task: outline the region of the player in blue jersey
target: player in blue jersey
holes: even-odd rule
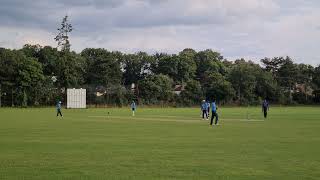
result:
[[[208,118],[207,110],[208,110],[207,104],[205,100],[203,100],[201,104],[202,117],[204,121],[206,117],[206,120],[208,120]]]
[[[135,101],[132,101],[131,105],[132,115],[133,116],[135,116],[136,105]]]
[[[213,120],[215,117],[215,125],[218,125],[218,116],[217,109],[218,109],[214,99],[213,100],[211,104],[211,113],[212,111],[211,115],[211,119],[210,126],[213,125]]]
[[[57,101],[59,102],[56,104],[57,114],[57,118],[60,114],[61,118],[63,116],[61,110],[61,103],[62,105],[61,101]]]
[[[262,104],[262,111],[264,115],[265,120],[267,117],[267,113],[269,109],[269,104],[267,100],[268,99],[265,99]]]
[[[210,102],[208,101],[206,101],[207,105],[207,116],[209,119],[210,115]]]

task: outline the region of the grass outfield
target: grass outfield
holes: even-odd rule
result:
[[[129,109],[105,109],[63,110],[64,115],[63,119],[55,117],[55,109],[0,109],[0,179],[29,179],[33,180],[84,179],[182,179],[234,179],[238,180],[285,179],[319,179],[320,175],[320,107],[279,107],[271,109],[268,121],[262,121],[260,108],[223,108],[219,109],[221,125],[213,128],[208,128],[208,122],[200,120],[200,110],[195,108],[139,109],[133,119]],[[247,113],[251,121],[246,121]]]

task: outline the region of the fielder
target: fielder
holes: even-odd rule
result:
[[[262,104],[262,111],[264,115],[265,120],[267,118],[267,114],[269,110],[269,104],[267,100],[268,99],[265,99]]]
[[[207,104],[205,100],[203,100],[201,104],[202,115],[202,119],[205,120],[205,117],[207,121],[208,119],[207,109],[208,110]]]
[[[207,103],[207,115],[209,119],[210,116],[210,102],[209,101],[205,102]]]
[[[61,117],[63,117],[61,110],[61,101],[57,101],[59,102],[56,104],[57,114],[57,118],[60,114]]]
[[[217,107],[214,99],[211,104],[211,108],[212,112],[211,115],[211,119],[210,126],[214,125],[213,124],[213,120],[215,117],[215,125],[218,125],[218,120]]]
[[[136,104],[134,101],[132,101],[131,106],[132,112],[132,116],[135,116]]]

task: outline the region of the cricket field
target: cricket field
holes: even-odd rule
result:
[[[222,107],[218,109],[220,126],[209,127],[209,121],[205,121],[200,118],[200,108],[138,108],[135,117],[131,116],[130,108],[70,109],[62,109],[63,118],[57,118],[55,108],[29,108],[25,109],[5,108],[0,108],[0,179],[11,180],[48,180],[73,179],[78,180],[101,179],[136,179],[140,180],[199,179],[271,180],[320,179],[320,107],[308,107],[271,107],[268,119],[262,119],[261,107]]]

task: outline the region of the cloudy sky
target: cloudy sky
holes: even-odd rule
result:
[[[146,51],[150,53],[159,52],[176,53],[186,48],[192,48],[196,50],[212,49],[218,51],[231,60],[242,57],[247,59],[251,59],[257,62],[264,57],[284,56],[289,55],[298,63],[320,64],[320,36],[320,0],[315,0],[0,0],[0,47],[13,48],[21,48],[25,43],[56,46],[54,38],[57,33],[57,29],[64,15],[69,15],[71,24],[75,27],[71,35],[72,49],[78,52],[87,47],[97,47],[128,52]]]

